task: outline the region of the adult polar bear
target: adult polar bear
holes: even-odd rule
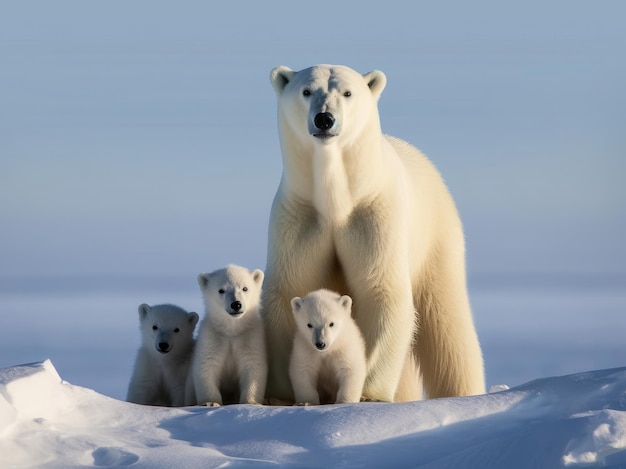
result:
[[[402,140],[382,134],[376,102],[386,84],[386,76],[379,70],[362,75],[346,66],[317,65],[297,72],[281,65],[271,71],[271,81],[277,95],[279,132],[283,161],[283,174],[271,210],[267,263],[262,308],[268,342],[269,371],[267,397],[282,399],[294,399],[287,372],[294,327],[290,306],[291,299],[324,287],[353,297],[353,313],[366,341],[368,373],[362,397],[382,401],[405,401],[420,398],[419,371],[428,397],[457,396],[484,393],[483,363],[466,290],[463,231],[456,207],[438,171],[422,153]]]

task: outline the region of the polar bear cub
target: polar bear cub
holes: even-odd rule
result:
[[[291,300],[292,310],[296,325],[296,329],[289,369],[290,377],[294,391],[296,404],[318,404],[322,402],[347,403],[360,401],[366,375],[366,357],[364,340],[358,327],[351,317],[352,300],[350,296],[343,296],[325,289],[321,289],[310,293],[302,298],[296,297]]]
[[[245,268],[233,264],[210,273],[202,273],[197,277],[205,302],[206,314],[199,328],[196,351],[192,367],[193,380],[198,404],[212,406],[226,403],[261,404],[264,398],[267,376],[267,362],[264,329],[259,313],[260,296],[264,273],[258,269],[251,272]]]
[[[166,304],[152,306],[142,304],[138,306],[142,344],[138,351],[132,376],[128,387],[127,401],[147,405],[178,406],[186,405],[187,383],[195,342],[193,337],[194,329],[200,317],[194,312],[188,312],[178,306]]]

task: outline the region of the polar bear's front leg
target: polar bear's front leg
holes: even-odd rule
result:
[[[193,375],[193,370],[190,366],[185,385],[185,397],[184,406],[188,406],[197,405],[195,390],[194,380]]]
[[[186,399],[186,382],[178,382],[169,390],[170,398],[170,405],[174,407],[181,407],[185,405]]]
[[[335,402],[336,404],[345,403],[355,403],[360,402],[363,394],[363,389],[367,374],[367,370],[363,355],[362,349],[353,349],[351,350],[346,350],[346,355],[340,360],[334,361],[334,372],[337,378],[338,386]]]
[[[363,392],[365,377],[366,379],[365,373],[361,374],[354,373],[353,370],[345,369],[340,370],[338,391],[335,402],[336,404],[345,403],[356,403],[360,401]]]
[[[393,402],[407,355],[414,337],[415,325],[415,314],[411,295],[396,291],[389,287],[370,285],[368,291],[352,291],[358,305],[356,321],[362,332],[366,344],[367,366],[367,375],[363,389],[363,397],[368,400]],[[410,293],[410,284],[403,288],[408,288]],[[385,275],[391,276],[389,272]]]
[[[334,256],[330,234],[320,222],[314,209],[310,205],[291,203],[274,203],[270,223],[268,258],[261,303],[261,314],[265,328],[268,358],[268,376],[266,398],[293,401],[293,391],[289,377],[289,358],[291,354],[295,326],[291,309],[291,299],[296,296],[303,296],[316,289],[327,286],[329,279],[333,278]]]
[[[267,380],[267,364],[264,354],[262,359],[252,359],[240,364],[239,379],[240,395],[239,404],[262,404],[264,400]],[[243,355],[248,358],[255,356],[252,354]],[[261,342],[260,346],[265,346]]]
[[[295,404],[300,406],[313,405],[320,405],[320,398],[316,387],[310,380],[305,382],[299,383],[295,389],[294,387],[295,399]]]
[[[241,393],[239,403],[242,404],[262,404],[264,400],[265,389],[266,385],[266,378],[263,376],[257,371],[251,370],[247,370],[245,375],[240,380]],[[263,375],[267,375],[264,370]]]
[[[311,345],[301,338],[295,338],[289,366],[289,375],[293,388],[296,405],[320,405],[320,398],[318,388],[319,372],[321,364],[321,357],[311,354],[320,354],[312,349]]]
[[[193,372],[193,382],[195,390],[196,400],[198,405],[223,404],[222,397],[219,387],[220,383],[219,378],[221,374],[223,363],[217,360],[205,360],[194,361]]]
[[[367,375],[362,396],[368,400],[392,402],[399,383],[403,367],[411,347],[416,328],[416,315],[413,300],[408,255],[407,230],[401,217],[386,208],[382,210],[373,206],[354,214],[350,223],[338,238],[337,247],[341,264],[351,295],[354,299],[353,314],[365,341],[367,362]]]
[[[196,383],[196,392],[198,405],[207,405],[212,406],[216,404],[221,405],[223,404],[222,397],[217,384],[217,380],[213,377],[208,377],[204,380]]]
[[[291,401],[294,397],[287,372],[294,328],[292,321],[292,314],[288,308],[290,299],[289,294],[284,292],[284,286],[280,281],[279,276],[274,274],[268,269],[266,273],[265,281],[268,286],[263,290],[262,312],[267,344],[268,375],[267,380],[266,397],[275,399]]]
[[[139,404],[150,405],[157,405],[162,394],[160,374],[160,369],[157,363],[151,359],[149,354],[144,348],[140,348],[138,352],[134,369],[129,385],[127,396],[127,401]]]

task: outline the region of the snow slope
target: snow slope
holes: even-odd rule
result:
[[[211,409],[196,407],[174,409],[142,406],[119,401],[63,381],[50,361],[0,369],[0,467],[42,467],[125,466],[159,468],[227,467],[232,468],[269,467],[335,468],[382,467],[405,468],[497,468],[626,467],[626,367],[537,380],[510,390],[479,396],[399,404],[371,403],[314,407],[269,407],[237,405]]]

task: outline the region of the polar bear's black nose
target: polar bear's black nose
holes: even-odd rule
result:
[[[321,342],[316,342],[315,345],[318,350],[324,350],[326,348],[326,344],[325,343],[320,341]]]
[[[333,127],[335,121],[334,117],[331,113],[327,112],[323,112],[316,115],[314,119],[314,123],[317,128],[321,130],[327,130]]]
[[[164,353],[168,352],[169,348],[169,343],[165,342],[159,342],[158,346],[159,350],[159,352]]]
[[[230,305],[233,311],[240,311],[242,307],[242,303],[239,301],[233,301]]]

